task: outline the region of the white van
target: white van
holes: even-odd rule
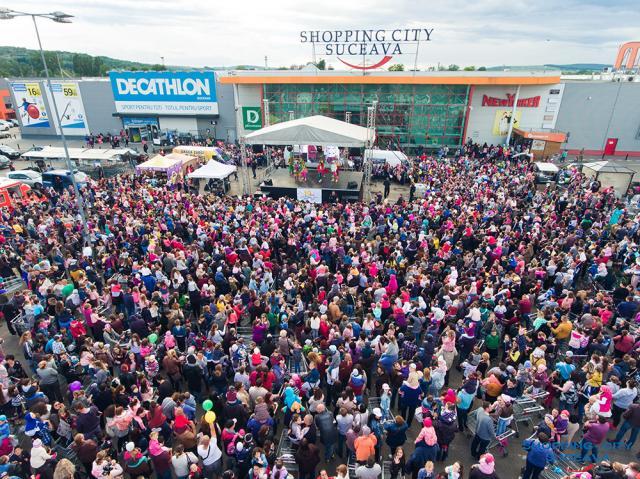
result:
[[[559,169],[556,165],[552,163],[542,162],[536,162],[534,164],[535,184],[545,184],[555,182],[557,179]]]

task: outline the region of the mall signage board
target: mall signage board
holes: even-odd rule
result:
[[[261,107],[242,107],[242,112],[243,128],[246,130],[258,130],[262,128],[262,122]]]
[[[125,114],[173,115],[204,116],[218,115],[218,108],[214,73],[206,71],[172,72],[145,72],[110,72],[109,75],[117,112]]]
[[[352,68],[364,70],[379,68],[386,64],[395,56],[411,53],[417,55],[417,44],[421,42],[430,41],[434,28],[399,28],[394,30],[376,29],[323,30],[306,30],[300,32],[300,42],[314,45],[314,55],[336,56],[339,61]],[[372,65],[356,65],[340,58],[344,56],[365,57],[376,57]],[[409,52],[404,50],[407,45],[414,45],[416,50]],[[315,51],[316,44],[321,47],[320,51]]]

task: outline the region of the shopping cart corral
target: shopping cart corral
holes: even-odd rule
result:
[[[546,391],[541,393],[523,396],[515,400],[513,405],[514,419],[513,423],[515,428],[516,437],[519,437],[520,432],[519,423],[528,423],[532,428],[534,416],[541,416],[545,409],[545,408],[537,402],[549,395]]]

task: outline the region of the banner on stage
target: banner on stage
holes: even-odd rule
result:
[[[322,189],[318,188],[309,188],[303,187],[301,188],[297,188],[297,200],[310,202],[317,203],[322,203]]]

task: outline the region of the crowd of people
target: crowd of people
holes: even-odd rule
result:
[[[82,192],[87,212],[88,239],[76,211],[72,190],[46,192],[48,201],[1,213],[0,272],[4,279],[19,271],[28,286],[3,303],[2,312],[10,333],[20,337],[21,355],[4,354],[0,371],[0,476],[49,479],[142,477],[252,479],[379,478],[384,468],[392,478],[490,479],[515,477],[520,466],[524,479],[537,478],[575,445],[577,469],[560,471],[567,478],[640,478],[640,465],[632,460],[640,423],[636,329],[640,297],[639,218],[629,213],[610,190],[593,185],[576,170],[565,188],[536,188],[530,161],[511,159],[508,149],[467,145],[452,156],[416,158],[415,166],[427,188],[423,198],[315,205],[294,200],[193,194],[185,179],[166,184],[129,175],[94,181]],[[537,396],[546,411],[530,437],[521,439],[526,456],[508,476],[497,474],[498,448],[509,449],[502,436],[512,425],[517,400]],[[598,463],[604,446],[627,461]]]

